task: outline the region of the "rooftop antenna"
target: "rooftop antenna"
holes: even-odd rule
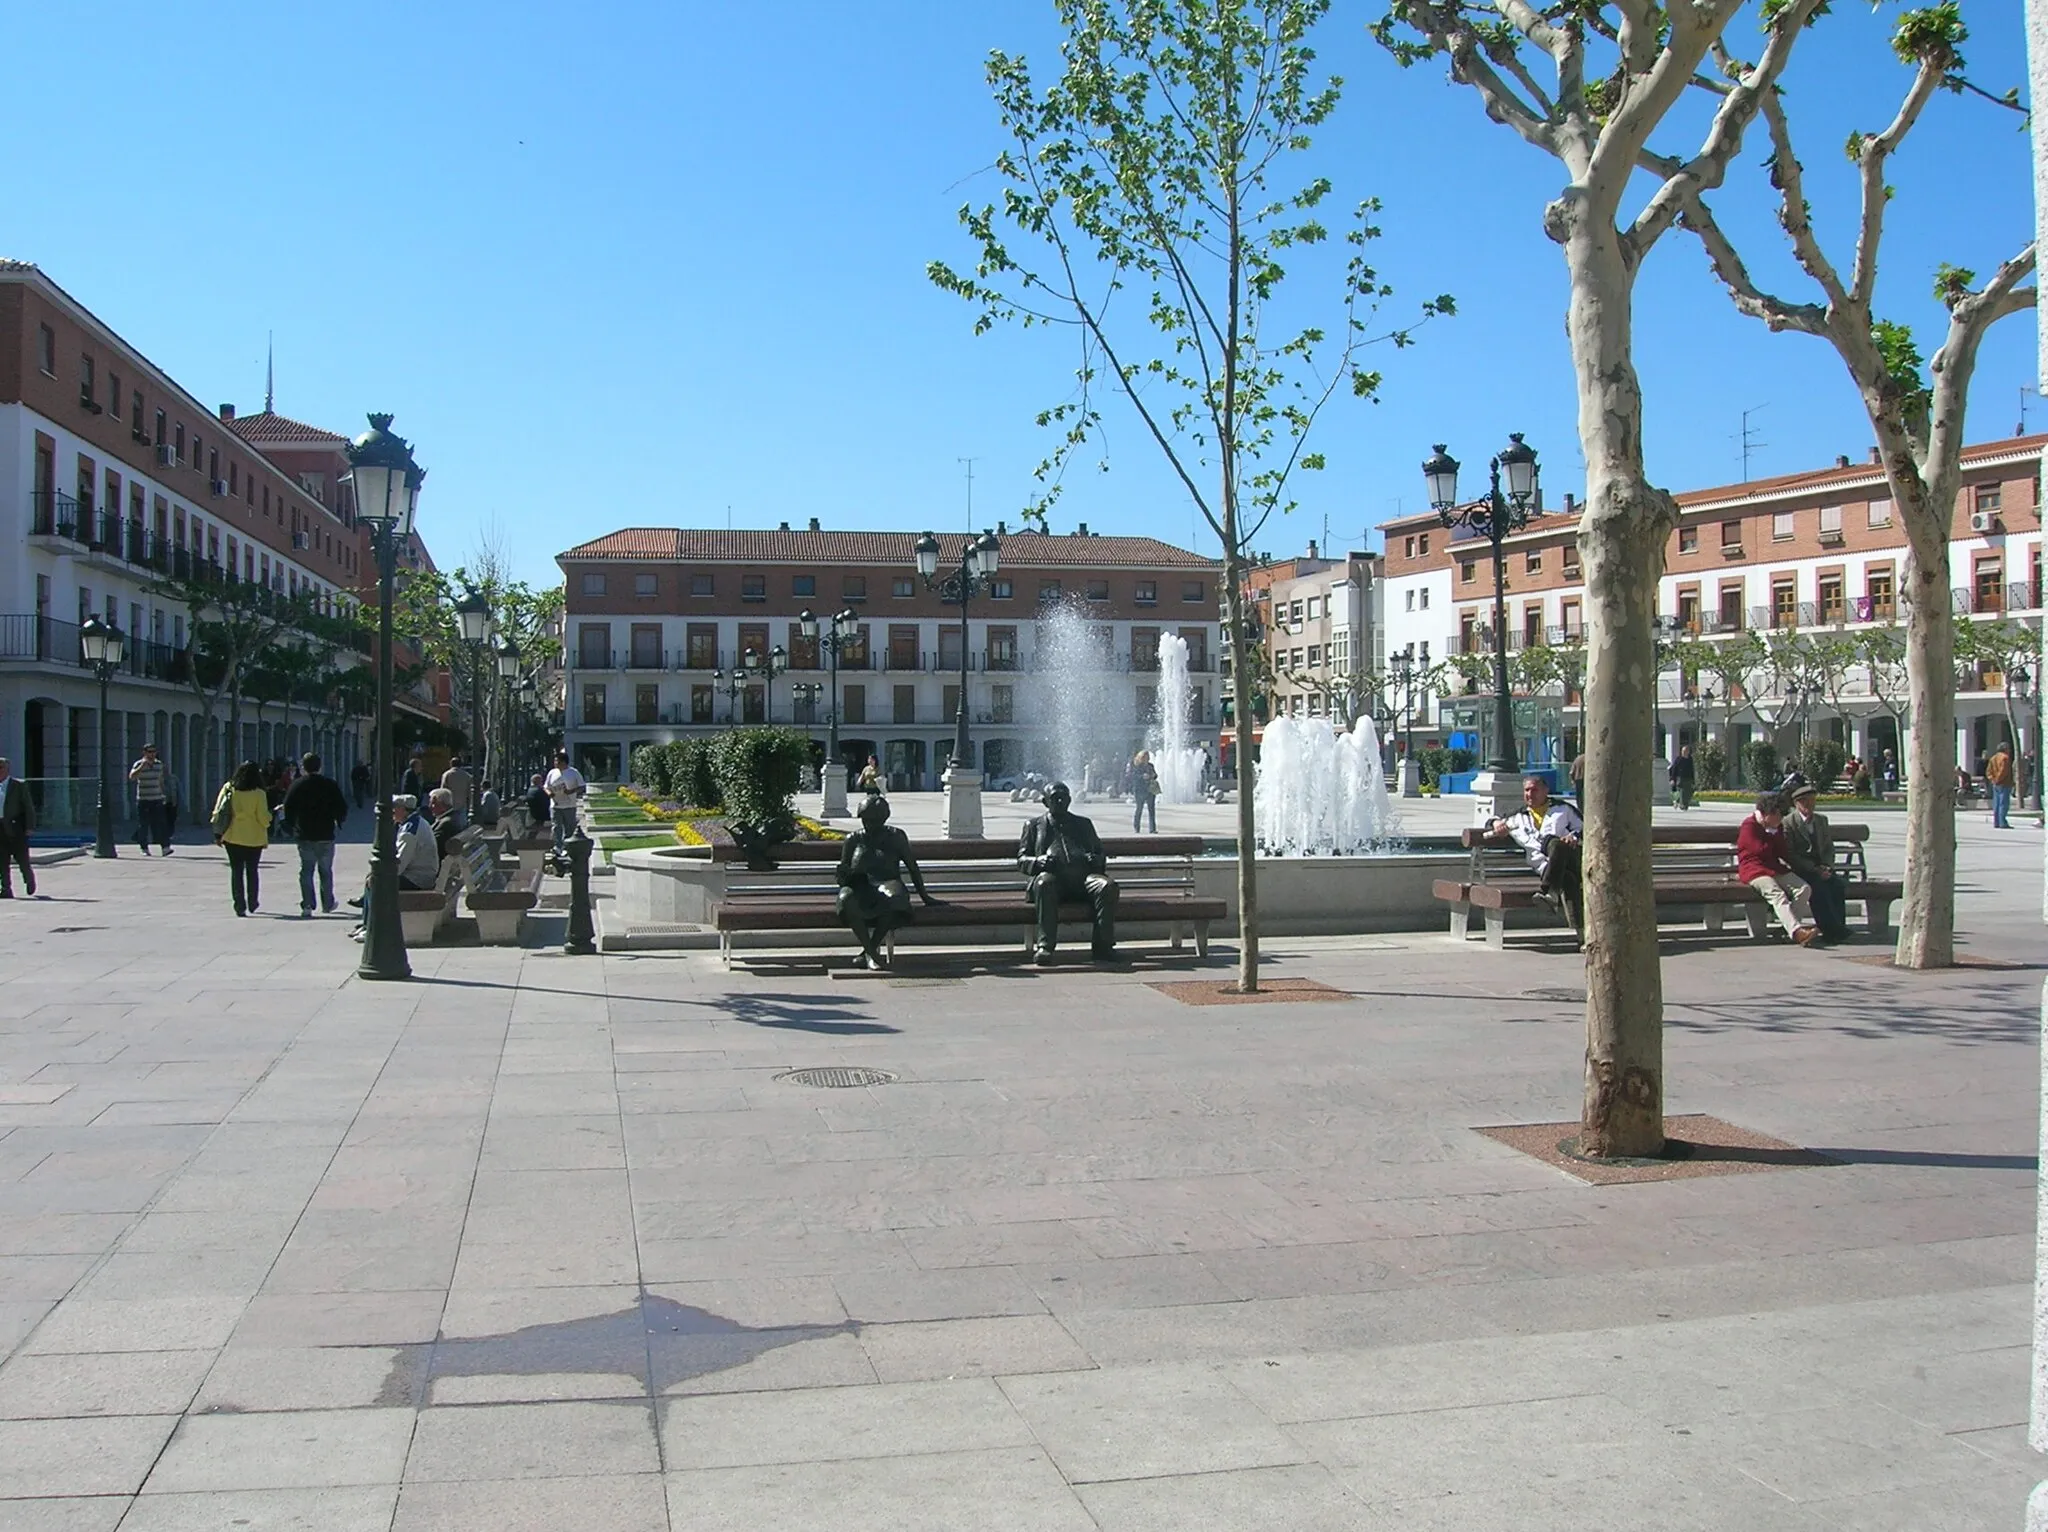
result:
[[[2018,423],[2015,429],[2015,436],[2023,436],[2027,434],[2027,415],[2029,406],[2037,391],[2031,386],[2023,383],[2019,388],[2019,396],[2020,402]]]
[[[264,410],[266,414],[273,412],[274,404],[274,332],[267,332],[266,384]]]
[[[1751,416],[1769,407],[1768,403],[1746,409],[1741,414],[1740,448],[1742,463],[1742,482],[1750,482],[1750,459],[1754,451],[1770,444],[1753,439],[1753,432],[1749,422]]]
[[[974,531],[972,506],[973,502],[972,491],[975,457],[960,457],[955,460],[965,465],[966,489],[966,529],[970,535]]]

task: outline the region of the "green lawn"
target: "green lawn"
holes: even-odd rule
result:
[[[672,833],[646,834],[607,838],[603,844],[604,859],[609,864],[616,852],[623,851],[653,849],[676,846],[678,842]]]

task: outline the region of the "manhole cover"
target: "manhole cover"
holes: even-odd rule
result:
[[[780,1081],[808,1087],[835,1089],[868,1087],[893,1083],[897,1077],[890,1072],[860,1067],[831,1066],[790,1070],[773,1077]]]
[[[1523,992],[1523,997],[1534,1000],[1561,1003],[1582,1004],[1587,1001],[1587,992],[1583,989],[1564,987],[1534,988]]]

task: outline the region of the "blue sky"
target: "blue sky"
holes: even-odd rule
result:
[[[1032,416],[1071,391],[1072,349],[1044,331],[973,337],[969,307],[928,285],[928,259],[972,260],[955,211],[996,191],[986,169],[1001,145],[981,66],[994,46],[1054,61],[1051,0],[887,0],[880,6],[620,2],[581,8],[464,2],[417,6],[26,6],[9,18],[14,69],[0,103],[0,140],[13,146],[0,253],[34,261],[204,400],[260,408],[266,333],[275,332],[279,411],[352,432],[368,409],[391,409],[430,469],[422,526],[444,565],[495,534],[525,578],[552,580],[557,550],[625,524],[958,527],[966,517],[963,457],[974,457],[975,523],[1016,516],[1046,444]],[[1384,199],[1374,260],[1398,290],[1387,313],[1448,290],[1461,308],[1406,351],[1373,357],[1387,379],[1378,404],[1335,403],[1318,429],[1329,471],[1300,480],[1301,509],[1261,540],[1278,557],[1322,536],[1355,547],[1377,522],[1420,507],[1419,462],[1438,439],[1473,467],[1517,429],[1543,452],[1550,497],[1581,487],[1560,256],[1538,225],[1559,176],[1431,68],[1400,72],[1364,36],[1374,7],[1339,4],[1319,41],[1325,62],[1348,80],[1346,101],[1302,166],[1335,179],[1340,200]],[[1739,479],[1741,411],[1754,406],[1752,477],[1819,465],[1868,447],[1868,424],[1831,351],[1736,317],[1691,244],[1675,232],[1655,252],[1638,288],[1638,342],[1652,471],[1674,490]],[[1928,278],[1939,260],[1988,269],[2023,244],[2032,222],[2025,140],[2014,113],[1944,95],[1898,163],[1884,307],[1894,317],[1932,324]],[[1885,122],[1907,77],[1884,48],[1884,11],[1845,5],[1807,40],[1793,80],[1812,199],[1825,230],[1840,231],[1851,187],[1844,135]],[[1149,443],[1113,408],[1104,472],[1073,474],[1055,521],[1209,546]],[[1976,439],[2010,432],[2032,371],[2033,323],[2008,319],[1985,347],[1970,427]],[[1994,89],[2025,83],[2019,5],[1971,3],[1973,73]],[[1753,144],[1723,220],[1742,229],[1759,273],[1794,281],[1768,213]],[[1318,309],[1313,265],[1296,274],[1302,314]]]

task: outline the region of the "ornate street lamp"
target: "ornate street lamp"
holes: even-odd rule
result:
[[[738,723],[738,700],[747,688],[746,671],[744,665],[735,667],[730,671],[714,671],[713,680],[715,690],[723,693],[728,699],[728,723]]]
[[[538,726],[538,690],[533,676],[529,674],[520,680],[518,691],[521,708],[517,723],[522,726],[526,737],[523,743],[515,737],[513,749],[515,762],[509,779],[511,791],[522,794],[526,784],[520,779],[525,776],[524,765],[530,764],[533,735]],[[517,758],[522,755],[526,756],[523,761]]]
[[[2032,736],[2033,753],[2029,757],[2025,739],[2021,741],[2020,755],[2022,768],[2028,772],[2026,807],[2041,811],[2044,803],[2042,787],[2042,699],[2039,691],[2031,686],[2032,677],[2025,666],[2017,666],[2006,675],[2007,690],[2012,697],[2025,704],[2031,696],[2033,729]]]
[[[917,572],[927,587],[937,591],[943,603],[959,605],[961,634],[960,663],[953,752],[942,778],[948,805],[946,835],[950,838],[980,838],[983,832],[981,805],[982,774],[973,768],[969,724],[968,677],[969,673],[968,606],[971,597],[991,584],[1000,566],[1000,544],[991,531],[964,540],[959,571],[939,577],[940,545],[929,530],[918,539],[914,549]]]
[[[1390,656],[1391,676],[1403,700],[1403,754],[1399,777],[1399,790],[1402,797],[1420,797],[1419,763],[1414,757],[1412,733],[1418,687],[1426,677],[1430,667],[1429,644],[1425,641],[1418,647],[1412,643]]]
[[[455,606],[461,637],[470,652],[470,681],[471,725],[469,748],[476,759],[471,762],[470,781],[470,802],[463,806],[465,812],[474,817],[482,788],[481,759],[482,751],[481,694],[483,682],[483,656],[494,626],[490,604],[482,594],[473,589]]]
[[[501,683],[502,711],[500,734],[501,755],[498,776],[505,785],[505,794],[508,798],[516,786],[510,774],[510,763],[512,755],[512,719],[518,687],[521,652],[517,644],[508,634],[499,639],[495,654],[497,674]]]
[[[379,642],[376,667],[375,768],[376,821],[359,977],[368,980],[403,980],[411,978],[399,913],[395,831],[391,816],[392,674],[392,603],[397,557],[412,535],[424,470],[415,463],[409,444],[389,431],[392,415],[375,413],[368,416],[371,429],[346,448],[357,517],[370,535],[379,578]]]
[[[765,657],[757,650],[748,650],[743,658],[744,668],[749,677],[760,677],[764,690],[764,723],[772,723],[772,681],[789,669],[789,658],[785,649],[778,644]]]
[[[1499,813],[1520,802],[1519,776],[1521,765],[1516,743],[1508,669],[1505,591],[1506,576],[1505,539],[1526,525],[1535,511],[1539,473],[1537,453],[1526,444],[1521,433],[1511,433],[1509,445],[1491,460],[1489,490],[1485,500],[1461,507],[1457,497],[1458,461],[1449,456],[1444,444],[1435,444],[1432,456],[1422,464],[1430,504],[1445,529],[1463,527],[1490,540],[1494,575],[1495,749],[1489,764],[1491,794]],[[1475,792],[1488,792],[1488,784],[1475,782]]]
[[[807,608],[799,614],[799,632],[807,642],[816,642],[828,658],[829,697],[827,757],[826,768],[821,777],[821,819],[842,818],[847,814],[846,773],[840,755],[838,720],[840,691],[837,677],[842,649],[852,646],[858,639],[858,614],[848,607],[830,619],[829,629],[821,634],[819,618]]]
[[[80,626],[79,637],[82,662],[95,673],[99,686],[99,759],[95,858],[112,859],[117,858],[112,817],[112,804],[108,786],[108,762],[111,748],[108,691],[111,678],[125,659],[125,637],[118,628],[93,615]]]

